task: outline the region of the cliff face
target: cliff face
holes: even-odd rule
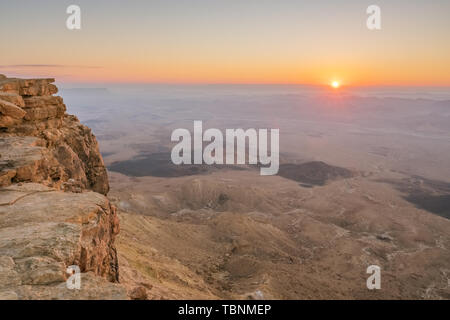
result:
[[[0,186],[7,186],[13,183],[30,181],[37,182],[59,189],[71,188],[88,189],[106,195],[109,190],[107,175],[102,158],[98,150],[98,144],[90,129],[80,124],[77,118],[66,114],[66,108],[61,97],[53,96],[58,90],[52,83],[55,79],[37,79],[33,80],[11,79],[0,75],[0,131],[2,135],[0,142],[0,153],[5,156],[0,159]],[[18,136],[23,137],[36,137],[28,140],[21,147],[22,152],[19,156],[7,151],[12,142],[21,144],[24,140],[13,138]],[[28,157],[24,153],[30,152],[32,156]]]
[[[15,299],[91,299],[126,298],[125,290],[118,284],[119,274],[116,249],[114,243],[119,227],[116,210],[105,196],[109,189],[107,174],[99,151],[97,142],[90,129],[80,123],[76,117],[66,114],[66,108],[61,97],[53,96],[58,90],[52,83],[55,79],[37,79],[29,80],[10,78],[0,75],[0,298]],[[78,265],[82,273],[81,290],[71,290],[66,287],[66,268],[71,265]]]

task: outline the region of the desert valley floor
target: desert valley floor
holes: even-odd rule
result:
[[[450,298],[450,166],[450,100],[395,97],[376,97],[340,94],[288,87],[221,87],[167,88],[158,86],[139,90],[135,88],[122,92],[103,89],[76,89],[63,91],[66,101],[81,121],[92,128],[97,137],[108,171],[111,189],[109,197],[118,208],[122,232],[117,237],[121,283],[131,288],[137,285],[145,286],[150,299],[238,298],[299,299],[356,299]],[[280,128],[280,170],[277,176],[260,176],[258,168],[248,166],[174,166],[170,160],[170,132],[176,128],[192,129],[193,120],[203,120],[205,128]],[[370,291],[366,288],[367,268],[376,264],[382,269],[382,289]]]

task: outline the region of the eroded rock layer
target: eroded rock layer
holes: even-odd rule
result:
[[[96,139],[88,128],[79,123],[77,117],[66,114],[66,108],[61,97],[53,96],[58,90],[52,83],[54,79],[37,79],[33,80],[13,79],[0,75],[0,299],[126,299],[126,291],[119,283],[119,268],[114,240],[119,230],[119,223],[115,208],[105,196],[109,189],[107,175]],[[67,267],[77,265],[81,272],[81,289],[70,289],[65,285],[68,278]]]
[[[90,129],[80,123],[76,117],[66,114],[66,108],[61,97],[53,96],[58,90],[52,83],[55,79],[38,79],[28,80],[0,77],[0,130],[1,134],[0,141],[4,149],[10,142],[9,137],[25,136],[38,138],[32,143],[36,146],[42,147],[41,154],[41,161],[47,164],[45,170],[35,165],[35,169],[40,171],[24,176],[18,175],[17,166],[2,156],[0,160],[0,186],[7,186],[13,183],[22,182],[37,182],[33,177],[39,176],[39,182],[49,186],[61,189],[69,180],[85,189],[89,189],[106,195],[109,189],[106,170],[98,149],[98,144]]]

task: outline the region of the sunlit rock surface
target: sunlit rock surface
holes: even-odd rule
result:
[[[126,290],[119,283],[119,266],[114,240],[119,231],[119,223],[115,208],[105,196],[109,189],[107,174],[99,151],[97,142],[90,129],[82,125],[75,116],[68,115],[62,98],[52,95],[58,92],[53,79],[11,79],[0,75],[0,299],[127,299]],[[67,289],[66,280],[70,276],[65,269],[76,264],[81,270],[81,289]]]

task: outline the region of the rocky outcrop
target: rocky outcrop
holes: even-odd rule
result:
[[[0,278],[0,293],[4,291],[15,292],[20,299],[27,295],[23,292],[32,290],[28,286],[39,285],[57,285],[61,282],[65,282],[67,277],[66,268],[72,265],[77,265],[83,273],[90,272],[111,282],[118,282],[118,267],[116,250],[114,244],[115,237],[119,230],[118,220],[115,208],[111,206],[108,199],[102,195],[91,191],[79,193],[57,191],[40,184],[28,183],[0,189],[0,266],[2,270]]]
[[[85,189],[89,189],[106,195],[109,189],[106,170],[98,149],[98,144],[90,129],[80,123],[76,117],[66,114],[66,108],[61,97],[52,95],[58,91],[52,83],[55,79],[40,79],[28,80],[0,77],[0,142],[4,147],[17,140],[10,140],[10,137],[25,136],[38,138],[32,142],[35,147],[41,147],[41,162],[46,163],[47,170],[36,164],[35,168],[40,171],[31,175],[38,178],[39,182],[58,189],[63,188],[65,182],[74,181]],[[3,157],[0,160],[0,186],[7,186],[13,183],[22,182],[36,182],[30,175],[25,176],[17,174],[19,168]]]
[[[37,79],[33,80],[11,79],[0,75],[0,299],[126,299],[126,291],[119,283],[119,268],[114,240],[120,228],[115,208],[106,197],[109,188],[106,170],[95,138],[89,129],[81,124],[76,117],[66,114],[66,108],[61,97],[53,96],[58,90],[52,83],[54,79]],[[67,267],[77,265],[81,272],[81,289],[70,289],[65,285],[68,278]]]

